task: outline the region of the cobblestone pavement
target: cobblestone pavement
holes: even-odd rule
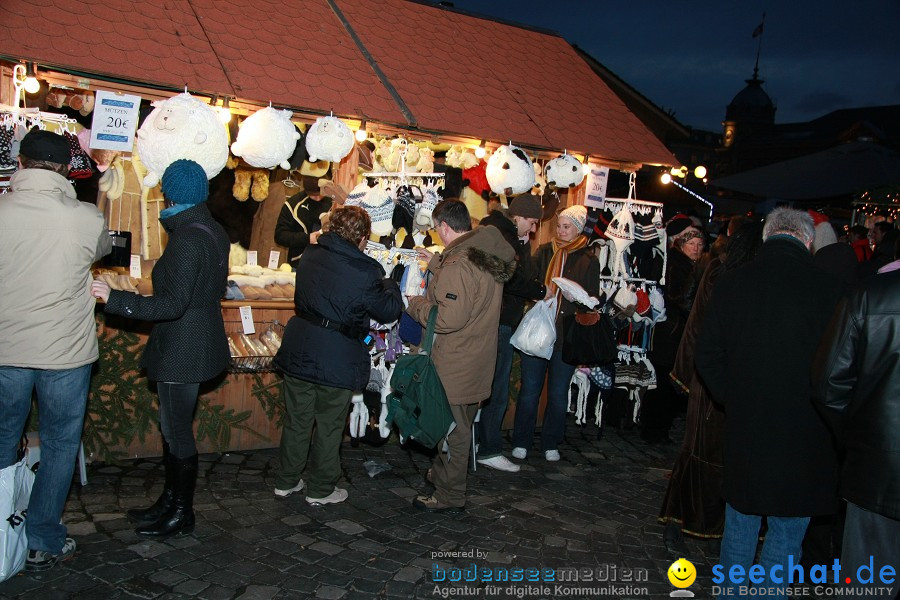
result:
[[[274,475],[278,465],[277,449],[202,455],[195,504],[197,526],[194,535],[157,542],[137,538],[123,511],[150,503],[159,493],[163,473],[158,459],[141,459],[119,466],[91,464],[86,488],[75,483],[63,518],[79,546],[75,557],[44,573],[23,573],[0,585],[1,598],[61,599],[188,598],[258,600],[282,598],[362,599],[385,598],[596,598],[668,598],[672,589],[665,572],[676,557],[665,549],[657,515],[678,445],[647,446],[635,431],[605,430],[601,440],[595,426],[578,427],[570,420],[561,462],[546,462],[538,451],[531,454],[519,473],[505,473],[481,467],[470,473],[467,510],[461,515],[423,513],[411,507],[412,498],[427,487],[422,478],[431,461],[428,454],[390,442],[382,447],[343,445],[342,458],[348,502],[312,508],[299,493],[283,499],[273,496]],[[534,582],[472,583],[448,581],[468,577],[516,575],[516,568],[547,570],[580,568],[579,582]],[[691,589],[698,598],[709,597],[711,565],[717,562],[705,543],[687,539],[687,558],[695,564],[700,575]],[[389,469],[370,478],[364,465],[368,460]],[[682,422],[678,421],[672,439],[680,439]]]

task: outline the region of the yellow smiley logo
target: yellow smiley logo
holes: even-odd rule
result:
[[[695,582],[697,572],[695,566],[690,562],[684,558],[680,558],[671,564],[668,570],[668,578],[671,584],[677,588],[686,588]]]

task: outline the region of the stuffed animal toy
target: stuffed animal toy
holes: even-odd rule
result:
[[[121,159],[117,158],[111,165],[107,165],[105,171],[98,181],[98,190],[106,193],[107,199],[112,200],[120,199],[124,191],[125,179],[124,167]]]
[[[327,160],[331,162],[339,162],[350,153],[355,141],[353,132],[338,118],[331,116],[318,118],[311,126],[307,132],[305,142],[306,148],[309,154],[309,161]]]
[[[475,166],[463,170],[463,183],[483,199],[486,200],[491,196],[492,191],[486,176],[486,172],[487,164],[483,161],[479,161]]]
[[[266,107],[249,116],[241,123],[236,140],[231,146],[232,153],[253,167],[270,169],[279,166],[287,171],[291,166],[289,160],[302,136],[290,120],[293,114],[291,110],[278,110],[271,107]]]
[[[557,188],[570,188],[575,187],[583,181],[584,177],[583,164],[572,155],[564,154],[547,163],[545,170],[547,184]]]
[[[413,168],[414,172],[424,173],[433,172],[434,158],[434,151],[427,147],[422,147],[418,149],[419,157]]]
[[[154,109],[137,132],[137,150],[141,161],[148,171],[143,180],[145,186],[154,187],[158,184],[165,169],[175,160],[188,159],[199,163],[210,180],[225,167],[228,156],[228,141],[227,132],[218,115],[208,104],[197,99],[186,92],[165,100],[153,102]]]
[[[235,171],[234,183],[232,189],[232,196],[241,203],[252,197],[255,202],[263,202],[268,197],[270,169],[253,167],[241,159],[229,156],[226,167]]]
[[[453,145],[446,151],[445,160],[445,164],[448,166],[465,170],[475,167],[479,163],[479,159],[471,152],[457,145]]]
[[[543,195],[546,185],[546,180],[543,174],[543,170],[537,162],[533,162],[533,167],[535,175],[535,182],[532,188],[531,193],[539,197]]]
[[[611,243],[609,262],[609,268],[613,281],[620,277],[627,277],[627,270],[624,259],[625,252],[634,241],[634,220],[629,210],[623,206],[610,223],[606,231],[606,235]]]
[[[491,190],[497,194],[503,194],[507,196],[523,193],[531,189],[534,184],[534,171],[531,160],[523,150],[510,144],[496,149],[487,162],[486,174]]]

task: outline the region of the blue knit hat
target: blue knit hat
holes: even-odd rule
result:
[[[191,160],[179,159],[170,164],[166,169],[162,177],[162,192],[165,198],[176,205],[195,205],[207,200],[209,189],[208,180],[204,170],[199,164]]]

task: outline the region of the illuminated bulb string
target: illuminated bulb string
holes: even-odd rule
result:
[[[710,211],[709,220],[711,221],[713,216],[714,208],[713,204],[709,201],[673,179],[672,178],[671,183],[684,191],[688,193],[708,206]]]

